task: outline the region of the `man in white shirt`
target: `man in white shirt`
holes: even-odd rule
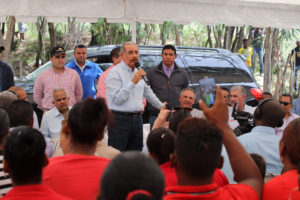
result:
[[[56,106],[55,107],[45,113],[43,117],[40,130],[46,138],[53,139],[57,137],[59,137],[59,133],[61,128],[61,121],[64,120],[64,114],[70,109],[69,104],[69,98],[65,90],[61,88],[59,88],[53,90],[53,94],[52,95],[53,99],[52,103]]]
[[[189,88],[184,88],[186,89],[183,89],[180,95],[179,99],[180,103],[180,107],[187,108],[192,108],[192,106],[195,102],[196,97],[194,92],[193,89]],[[205,118],[205,117],[202,111],[193,108],[190,113],[192,117]]]
[[[230,91],[230,102],[231,106],[229,109],[229,124],[232,129],[236,128],[239,124],[238,121],[234,120],[235,119],[231,116],[232,114],[232,110],[235,104],[237,104],[236,109],[238,111],[243,111],[252,114],[254,113],[255,107],[252,107],[245,104],[246,95],[246,91],[244,87],[242,86],[233,86]]]

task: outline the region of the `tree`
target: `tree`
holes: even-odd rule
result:
[[[8,26],[6,36],[5,45],[5,49],[3,57],[3,61],[7,63],[9,63],[9,57],[11,53],[11,48],[14,35],[15,25],[15,18],[14,16],[10,16],[8,19]]]

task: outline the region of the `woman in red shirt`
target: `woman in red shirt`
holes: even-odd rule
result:
[[[263,200],[276,200],[289,199],[290,193],[294,191],[298,186],[298,180],[297,167],[300,162],[300,118],[294,120],[285,128],[284,133],[281,140],[279,144],[280,154],[281,160],[284,165],[285,172],[279,176],[272,179],[264,185],[263,194]]]

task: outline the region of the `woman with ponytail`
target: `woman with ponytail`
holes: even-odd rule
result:
[[[44,169],[43,176],[43,182],[57,192],[65,196],[80,200],[94,200],[99,192],[99,181],[105,168],[109,162],[108,159],[100,157],[94,155],[95,153],[97,142],[103,138],[105,126],[107,125],[109,117],[109,112],[104,99],[96,99],[88,98],[74,105],[69,114],[68,120],[62,122],[61,137],[61,146],[65,154],[64,156],[54,157],[49,160],[49,165]]]

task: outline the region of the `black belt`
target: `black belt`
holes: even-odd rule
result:
[[[113,113],[118,115],[133,116],[138,116],[142,114],[142,112],[141,111],[137,112],[125,112],[112,110]]]

